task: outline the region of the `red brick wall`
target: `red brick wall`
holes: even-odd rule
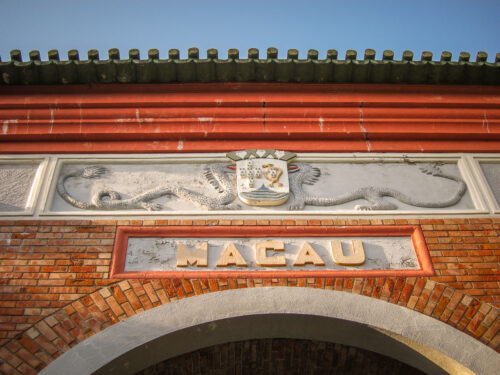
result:
[[[298,286],[340,290],[373,297],[406,307],[436,318],[472,336],[500,352],[500,283],[499,263],[500,251],[500,219],[471,218],[467,219],[331,219],[243,220],[70,220],[46,221],[13,220],[0,222],[0,371],[9,374],[26,374],[35,373],[71,347],[112,324],[143,311],[174,300],[219,290],[265,286]],[[408,224],[421,225],[436,273],[435,277],[403,278],[318,278],[272,279],[215,279],[111,280],[108,276],[112,248],[117,225],[152,226],[181,225],[304,225],[314,226],[375,225],[403,225]]]

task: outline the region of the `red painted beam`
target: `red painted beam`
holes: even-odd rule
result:
[[[296,151],[357,151],[448,152],[452,151],[493,152],[500,150],[500,89],[495,87],[462,86],[368,85],[268,84],[171,84],[167,85],[125,85],[0,87],[0,148],[5,153],[55,152],[193,152],[223,151],[252,147],[275,147],[292,149]]]
[[[304,141],[230,141],[226,140],[210,141],[147,141],[69,142],[0,142],[0,149],[3,154],[56,153],[68,154],[79,153],[165,153],[226,152],[247,149],[257,149],[261,148],[282,149],[294,152],[429,152],[459,152],[494,153],[500,151],[500,141],[488,142],[472,142],[467,140],[450,142],[438,141],[355,141],[327,141],[317,140],[313,142],[308,140]]]

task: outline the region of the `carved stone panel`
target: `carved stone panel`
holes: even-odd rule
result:
[[[500,163],[486,162],[481,162],[480,165],[483,173],[494,196],[496,200],[498,206],[500,206]]]
[[[22,212],[28,209],[30,195],[34,188],[35,177],[38,169],[38,164],[10,163],[0,163],[0,212]]]
[[[163,214],[174,213],[221,212],[302,212],[313,211],[326,212],[398,211],[407,212],[423,212],[435,210],[474,210],[475,206],[456,162],[441,163],[427,162],[409,162],[404,159],[388,161],[377,159],[327,160],[307,160],[283,161],[277,156],[294,154],[269,150],[251,150],[256,157],[234,161],[229,158],[186,160],[178,159],[174,161],[147,159],[100,161],[89,163],[74,160],[62,163],[51,190],[52,199],[48,212],[72,212],[76,214],[129,211],[141,212],[156,211]]]

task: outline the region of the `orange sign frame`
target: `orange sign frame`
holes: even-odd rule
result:
[[[145,278],[143,279],[178,278],[198,279],[203,278],[288,278],[321,277],[400,277],[431,276],[435,275],[430,256],[420,227],[415,225],[406,225],[402,226],[352,226],[346,227],[324,226],[296,226],[292,227],[284,226],[183,226],[161,227],[145,227],[123,226],[117,228],[110,272],[110,278],[118,279]],[[198,238],[225,237],[229,238],[242,237],[247,238],[288,237],[400,237],[409,236],[412,241],[420,267],[418,270],[314,270],[294,271],[286,270],[258,271],[248,270],[226,271],[137,271],[124,271],[128,242],[129,238],[153,237]]]

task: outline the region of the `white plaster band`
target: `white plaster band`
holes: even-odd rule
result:
[[[10,188],[0,193],[0,216],[73,217],[105,216],[109,217],[140,216],[224,217],[287,216],[308,216],[325,217],[333,214],[343,216],[429,216],[483,215],[500,213],[496,197],[499,182],[490,176],[498,169],[498,154],[434,154],[368,153],[364,154],[302,153],[285,169],[276,165],[264,167],[259,176],[276,191],[278,182],[285,186],[288,180],[291,196],[285,201],[268,191],[246,192],[240,185],[239,195],[259,195],[257,206],[247,205],[236,194],[238,178],[236,168],[225,154],[148,154],[12,155],[0,155],[0,166],[39,165],[35,179],[16,178],[18,172],[4,176],[5,183],[16,186],[15,194],[29,194],[28,199],[21,204],[10,196]],[[460,188],[462,179],[467,186],[465,193]],[[277,206],[265,205],[275,198]],[[268,168],[279,168],[275,175]],[[288,193],[275,191],[279,195]]]

